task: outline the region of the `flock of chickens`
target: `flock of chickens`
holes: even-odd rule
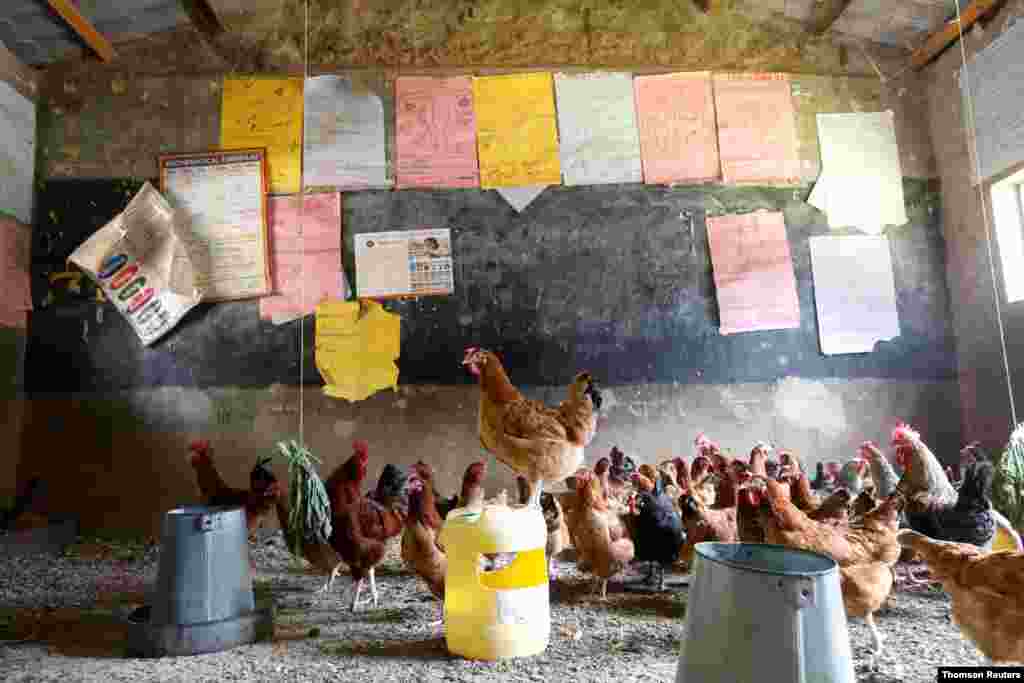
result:
[[[696,439],[694,459],[640,465],[615,447],[591,469],[583,468],[583,452],[597,429],[601,395],[591,374],[580,373],[569,387],[567,398],[555,409],[525,398],[511,383],[496,354],[469,348],[462,363],[480,382],[480,445],[518,473],[518,502],[541,506],[548,529],[547,550],[550,560],[573,546],[578,570],[591,574],[605,599],[609,580],[635,562],[648,562],[648,579],[662,589],[666,571],[691,564],[696,544],[705,541],[776,544],[825,554],[837,561],[847,615],[864,618],[874,636],[876,659],[884,641],[873,620],[895,586],[897,561],[918,555],[952,598],[952,616],[965,635],[993,662],[1024,662],[1024,550],[1016,533],[989,501],[994,467],[972,447],[964,450],[959,490],[917,433],[903,425],[892,432],[900,477],[878,447],[868,441],[851,462],[819,464],[813,482],[794,453],[782,452],[773,460],[768,444],[756,444],[747,460],[732,459],[703,434]],[[384,558],[386,542],[401,535],[401,558],[438,599],[443,599],[447,556],[436,540],[445,516],[453,509],[509,504],[504,491],[493,501],[484,501],[485,461],[468,466],[458,495],[445,499],[436,490],[432,466],[421,461],[405,472],[389,463],[372,491],[363,492],[368,460],[368,444],[356,441],[353,454],[325,480],[334,530],[328,543],[304,544],[302,554],[315,568],[331,577],[321,590],[329,590],[344,562],[354,581],[352,609],[358,609],[363,586],[368,582],[374,606],[378,600],[373,568]],[[263,460],[252,470],[249,490],[230,489],[217,473],[208,442],[195,442],[188,455],[206,504],[244,506],[250,529],[275,512],[283,529],[289,521],[288,499]],[[990,552],[999,527],[1017,541],[1017,551]],[[543,483],[565,481],[567,492],[543,492]],[[482,570],[492,570],[508,558],[485,556]]]

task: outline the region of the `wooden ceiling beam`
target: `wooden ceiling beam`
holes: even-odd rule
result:
[[[225,29],[216,12],[207,0],[180,0],[183,9],[199,32],[208,39],[214,39],[224,33]]]
[[[814,10],[811,22],[811,32],[816,35],[821,35],[830,29],[852,2],[852,0],[820,0],[814,4]]]
[[[77,7],[68,0],[46,0],[50,6],[104,62],[110,62],[115,58],[116,54],[109,40],[100,33],[87,18],[80,13]]]
[[[911,66],[919,71],[959,38],[961,32],[966,33],[978,20],[983,18],[1002,5],[1002,0],[974,0],[966,8],[962,9],[959,24],[955,18],[945,24],[943,28],[934,33],[918,48],[911,54]]]

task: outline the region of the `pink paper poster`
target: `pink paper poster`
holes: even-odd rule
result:
[[[31,229],[12,217],[0,215],[0,264],[3,274],[3,282],[0,288],[0,325],[10,327],[25,328],[27,324],[27,312],[32,309],[29,269]]]
[[[796,120],[789,80],[785,74],[715,74],[714,87],[720,156],[724,183],[744,183],[767,182],[790,183],[799,182],[800,173]]]
[[[706,219],[720,318],[720,332],[724,335],[752,331],[799,328],[800,314],[794,271],[782,212],[759,211],[754,213],[713,217]]]
[[[396,179],[399,188],[416,187],[431,187],[454,188],[479,187],[480,183],[476,146],[476,123],[473,104],[472,81],[470,77],[439,78],[421,77],[401,77],[396,80]]]
[[[260,318],[265,319],[285,319],[313,313],[317,304],[327,299],[346,298],[347,290],[341,265],[341,201],[339,193],[319,193],[302,196],[268,196],[268,220],[270,236],[270,259],[274,294],[260,299]]]
[[[715,118],[715,106],[710,72],[696,72],[637,77],[634,81],[634,90],[640,135],[644,181],[649,184],[664,184],[715,181],[721,176]]]

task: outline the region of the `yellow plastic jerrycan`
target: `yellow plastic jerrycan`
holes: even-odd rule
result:
[[[481,512],[460,508],[449,513],[439,536],[447,555],[444,616],[447,647],[451,653],[470,659],[485,660],[530,656],[543,652],[548,644],[550,632],[549,590],[545,552],[547,532],[541,509],[531,507],[510,507],[502,505],[485,505]],[[481,567],[481,556],[495,553],[514,554],[512,561],[500,569],[485,572]]]

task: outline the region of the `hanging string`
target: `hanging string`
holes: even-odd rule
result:
[[[299,230],[300,246],[300,310],[303,314],[299,319],[300,344],[299,351],[299,443],[305,449],[304,430],[304,330],[306,323],[306,318],[304,309],[306,301],[304,212],[305,189],[304,182],[304,126],[303,128],[303,138],[300,142]],[[305,0],[304,7],[304,57],[303,80],[303,98],[306,85],[309,78],[309,0]]]
[[[995,305],[997,323],[1003,363],[1007,386],[1012,423],[1010,427],[1011,431],[1017,427],[1017,418],[1011,372],[1009,363],[1002,309],[993,252],[988,207],[984,190],[985,185],[982,179],[980,159],[977,150],[977,135],[974,98],[970,85],[970,78],[961,15],[960,0],[956,0],[956,20],[958,27],[960,49],[962,61],[962,87],[966,90],[967,118],[965,125],[970,152],[974,159],[974,168],[985,233],[985,241]]]

